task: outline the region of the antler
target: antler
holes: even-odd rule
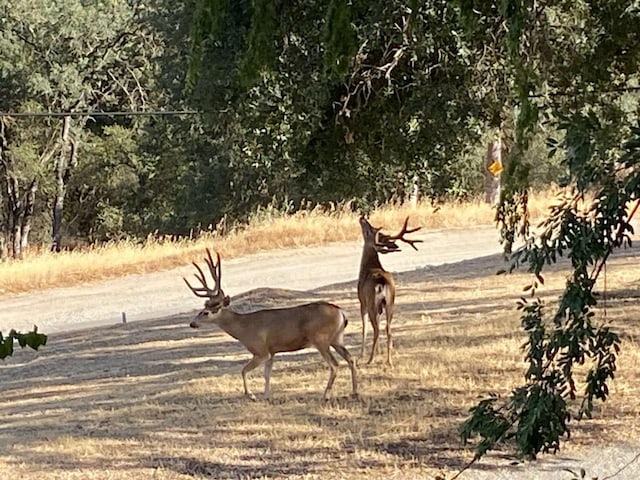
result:
[[[205,275],[203,271],[197,263],[192,262],[198,272],[193,275],[201,282],[202,287],[193,287],[183,276],[183,280],[196,296],[201,297],[213,298],[221,294],[221,265],[220,254],[216,252],[217,261],[214,263],[209,248],[206,249],[207,255],[205,260],[214,283],[214,288],[210,288],[207,284]]]
[[[420,243],[424,240],[414,240],[405,238],[404,235],[408,234],[413,233],[421,229],[421,226],[409,229],[408,224],[409,217],[407,216],[404,222],[403,226],[401,230],[398,234],[388,237],[388,239],[393,241],[400,240],[410,245],[414,250],[418,250],[414,243]]]

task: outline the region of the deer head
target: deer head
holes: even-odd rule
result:
[[[405,238],[405,235],[418,231],[422,227],[418,227],[409,229],[408,224],[409,217],[406,218],[402,228],[398,234],[390,236],[381,232],[382,227],[374,228],[362,214],[359,219],[365,244],[367,246],[374,248],[376,252],[383,254],[399,251],[401,248],[397,245],[396,241],[400,240],[410,245],[414,250],[418,250],[415,244],[423,241]]]
[[[192,262],[197,271],[194,275],[202,285],[201,287],[194,287],[183,277],[186,284],[197,297],[207,298],[204,304],[204,308],[189,325],[193,328],[197,328],[204,323],[215,323],[218,316],[222,309],[230,304],[230,298],[226,296],[221,288],[221,262],[219,253],[216,251],[216,262],[213,261],[210,250],[207,247],[205,260],[214,283],[214,288],[208,286],[204,272],[197,263]]]

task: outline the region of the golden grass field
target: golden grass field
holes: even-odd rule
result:
[[[312,350],[277,356],[272,375],[272,402],[252,402],[243,397],[240,370],[250,356],[238,342],[216,330],[189,330],[189,316],[178,316],[50,336],[49,343],[38,353],[22,349],[0,367],[0,479],[64,479],[320,478],[370,479],[451,477],[473,457],[472,445],[462,445],[457,432],[472,406],[491,391],[505,394],[522,382],[524,370],[520,348],[523,339],[514,305],[529,277],[524,273],[495,276],[502,259],[497,255],[436,267],[429,267],[397,274],[398,295],[394,326],[394,368],[384,367],[382,354],[374,364],[359,366],[361,400],[350,399],[349,371],[342,360],[334,390],[335,399],[327,403],[320,401],[329,371],[318,353]],[[593,420],[573,425],[571,441],[563,444],[562,454],[576,453],[602,445],[636,444],[640,431],[640,330],[638,296],[640,251],[631,248],[614,256],[607,270],[606,309],[599,310],[598,319],[609,321],[624,336],[618,374],[611,386],[611,399],[597,408]],[[292,305],[315,299],[326,299],[344,307],[350,320],[345,343],[354,356],[360,352],[360,327],[355,282],[327,286],[311,292],[256,290],[233,298],[233,304],[255,308]],[[519,478],[527,464],[512,465],[506,451],[487,457],[462,475],[462,479],[507,466],[513,474],[503,478]],[[566,272],[560,265],[550,270],[540,294],[553,303],[564,286]],[[263,390],[262,369],[254,371],[249,384],[255,392]],[[397,224],[396,220],[372,217],[372,223]]]

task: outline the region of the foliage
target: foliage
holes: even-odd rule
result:
[[[229,173],[231,185],[217,185],[222,204],[233,204],[233,209],[217,207],[224,214],[244,215],[265,203],[291,202],[296,206],[309,199],[324,204],[354,198],[358,209],[393,199],[403,201],[417,184],[424,195],[437,198],[474,195],[480,191],[483,150],[475,147],[484,137],[485,123],[496,116],[493,102],[499,100],[500,92],[488,96],[489,86],[476,84],[490,70],[496,77],[500,67],[488,62],[476,73],[472,53],[457,30],[449,28],[458,21],[457,12],[446,2],[415,3],[385,2],[375,7],[363,2],[328,2],[274,2],[277,27],[265,22],[253,23],[253,5],[241,1],[228,8],[214,9],[215,2],[201,2],[194,23],[194,51],[198,51],[198,81],[192,86],[194,96],[215,111],[221,111],[213,125],[216,162],[211,162],[209,177],[220,177],[220,169]],[[277,53],[270,61],[266,52],[257,56],[253,44],[258,39],[269,39],[270,49],[275,42]],[[203,21],[211,27],[209,36],[202,35]],[[252,64],[253,75],[246,75],[247,64]],[[204,88],[214,82],[215,90]]]
[[[525,243],[512,254],[512,269],[525,265],[532,274],[532,283],[524,288],[532,298],[523,297],[518,303],[523,328],[528,337],[523,347],[528,365],[524,385],[515,389],[507,399],[488,398],[474,408],[461,430],[464,440],[480,435],[477,458],[502,441],[513,440],[519,454],[531,458],[540,452],[557,451],[562,437],[570,435],[569,420],[591,416],[595,400],[606,401],[615,372],[621,339],[598,314],[597,283],[612,252],[616,249],[631,246],[632,219],[636,211],[640,194],[638,154],[639,136],[638,123],[639,99],[636,93],[638,57],[634,48],[635,35],[628,34],[640,26],[640,12],[628,2],[609,2],[602,8],[590,2],[552,2],[537,10],[532,2],[503,2],[501,14],[510,32],[505,38],[505,51],[509,52],[519,101],[514,144],[502,203],[497,215],[509,252],[519,236]],[[527,213],[527,195],[530,177],[524,157],[533,134],[541,123],[561,134],[561,139],[548,138],[549,155],[560,154],[569,176],[563,181],[568,193],[551,210],[537,232],[530,232]],[[544,283],[543,269],[565,257],[570,262],[572,273],[552,314],[535,293]],[[588,365],[583,377],[577,376],[576,366]],[[611,96],[618,88],[624,94]],[[630,35],[618,35],[619,30]]]
[[[120,1],[98,2],[51,2],[39,0],[35,2],[13,1],[10,7],[0,3],[4,13],[0,22],[0,47],[4,53],[0,65],[0,75],[3,91],[2,110],[18,112],[41,111],[81,111],[85,110],[131,108],[144,103],[148,97],[145,74],[155,47],[148,30],[141,21],[144,7]],[[18,190],[26,181],[37,187],[38,213],[45,215],[43,206],[48,204],[53,216],[52,234],[55,243],[60,231],[69,178],[75,166],[84,159],[82,148],[99,131],[99,126],[84,128],[95,120],[84,114],[64,119],[47,118],[7,121],[5,165],[9,160],[12,166],[5,168],[5,176],[12,175]],[[64,125],[72,125],[66,134]],[[17,223],[14,218],[6,223]]]
[[[38,350],[40,346],[46,345],[47,339],[47,335],[43,334],[37,332],[37,327],[34,326],[33,331],[26,333],[21,333],[14,330],[11,330],[7,336],[3,336],[2,332],[0,332],[0,359],[4,359],[9,356],[12,356],[14,351],[14,343],[16,340],[21,348],[29,347],[35,350]]]

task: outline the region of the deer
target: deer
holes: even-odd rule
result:
[[[386,318],[386,332],[387,342],[386,361],[387,365],[392,366],[391,356],[392,342],[391,325],[393,314],[396,288],[392,274],[384,270],[379,260],[378,253],[383,254],[400,251],[396,241],[400,240],[410,245],[413,249],[417,250],[415,244],[423,241],[405,238],[405,235],[418,231],[422,227],[408,228],[409,216],[405,220],[403,226],[398,234],[391,236],[386,235],[381,232],[382,228],[373,227],[367,220],[363,214],[359,219],[364,240],[357,289],[362,321],[362,343],[361,358],[365,359],[366,347],[366,327],[367,317],[373,328],[373,342],[371,352],[367,364],[373,362],[378,342],[380,327],[380,319],[384,310]]]
[[[264,363],[264,400],[271,401],[270,380],[274,358],[277,353],[298,351],[310,347],[315,347],[329,366],[330,370],[329,379],[323,395],[325,401],[330,400],[333,384],[337,374],[338,363],[330,351],[330,347],[346,361],[351,371],[352,389],[351,398],[358,398],[357,374],[355,362],[344,344],[344,331],[348,322],[345,314],[341,308],[328,302],[315,302],[292,307],[260,310],[248,313],[237,313],[230,308],[230,299],[221,289],[221,265],[220,254],[216,251],[216,262],[213,261],[211,253],[207,247],[205,260],[213,281],[213,287],[209,286],[203,270],[196,262],[192,262],[198,272],[194,275],[200,281],[201,287],[193,287],[185,277],[183,279],[191,291],[198,297],[207,298],[202,309],[189,324],[192,329],[207,325],[216,325],[243,345],[253,356],[242,368],[244,395],[255,401],[256,397],[249,389],[247,383],[247,374]]]

